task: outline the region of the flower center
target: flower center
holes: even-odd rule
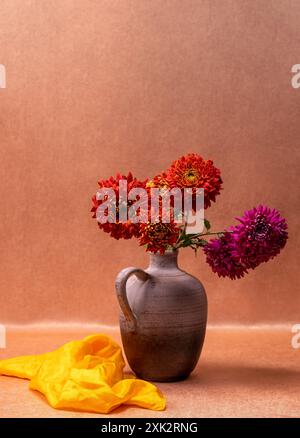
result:
[[[248,238],[249,240],[262,241],[266,240],[270,235],[272,231],[272,227],[270,223],[268,223],[265,217],[261,215],[257,215],[252,225],[247,227],[248,234]]]
[[[188,182],[193,184],[197,179],[198,177],[198,172],[194,169],[189,169],[185,174],[185,178]]]

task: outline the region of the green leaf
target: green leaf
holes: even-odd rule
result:
[[[190,239],[186,239],[184,240],[183,241],[183,242],[181,246],[183,247],[187,247],[191,245],[191,240]]]
[[[209,231],[211,229],[211,225],[209,221],[206,219],[204,219],[204,224],[207,231]]]

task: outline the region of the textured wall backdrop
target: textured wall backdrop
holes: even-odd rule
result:
[[[286,249],[277,259],[259,268],[244,279],[234,282],[216,277],[205,264],[201,253],[196,259],[191,250],[182,251],[180,265],[202,280],[208,290],[210,323],[299,322],[300,295],[299,290],[299,191],[300,89],[291,88],[291,66],[300,62],[300,5],[298,0],[38,0],[0,0],[0,63],[6,66],[7,88],[0,90],[1,175],[0,192],[1,206],[0,323],[27,323],[48,320],[117,323],[118,308],[114,292],[114,277],[121,268],[131,265],[146,266],[147,257],[135,242],[114,241],[99,231],[89,212],[91,195],[97,190],[97,178],[131,170],[140,178],[155,174],[180,155],[193,150],[212,160],[222,169],[224,189],[217,203],[207,212],[216,229],[231,224],[233,217],[261,202],[277,208],[287,217],[291,236]]]

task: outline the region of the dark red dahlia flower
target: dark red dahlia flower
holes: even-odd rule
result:
[[[211,202],[215,202],[216,196],[220,194],[222,184],[222,180],[220,174],[220,170],[214,166],[212,160],[204,160],[200,155],[192,153],[182,157],[179,159],[173,162],[167,173],[167,180],[171,187],[188,188],[204,188],[204,209],[210,207]]]
[[[120,219],[119,214],[120,206],[125,207],[127,212],[128,212],[129,207],[133,205],[135,201],[127,200],[125,205],[120,204],[121,197],[119,191],[119,184],[120,180],[127,180],[127,196],[132,188],[146,188],[147,180],[141,181],[133,177],[130,171],[127,176],[119,174],[117,174],[115,178],[111,176],[108,180],[99,180],[98,184],[100,188],[104,188],[113,189],[115,196],[115,201],[113,200],[109,201],[113,211],[115,211],[114,219],[110,218],[115,221],[113,222],[100,223],[98,220],[98,227],[105,232],[110,234],[112,238],[118,239],[122,238],[127,239],[134,237],[139,237],[140,233],[139,229],[140,225],[139,223],[133,223],[129,220],[123,222]],[[91,210],[93,214],[93,218],[97,218],[97,210],[100,205],[108,200],[108,196],[105,200],[97,200],[96,196],[92,197],[93,206]],[[143,207],[148,212],[148,200]]]
[[[247,271],[245,267],[239,262],[239,258],[237,254],[236,247],[236,243],[233,235],[227,232],[222,236],[220,238],[211,240],[204,246],[203,250],[206,255],[206,259],[207,263],[211,266],[213,272],[217,273],[219,277],[228,277],[232,279],[242,278]]]
[[[161,222],[157,222],[153,223],[149,222],[145,224],[140,224],[140,231],[141,235],[139,241],[140,246],[146,245],[146,251],[152,252],[154,253],[159,252],[163,255],[168,248],[168,247],[172,246],[177,242],[180,230],[177,224],[173,222],[167,223]]]
[[[259,205],[259,206],[245,212],[242,218],[237,218],[240,224],[230,228],[236,239],[240,262],[245,266],[253,269],[261,263],[266,262],[278,255],[281,250],[285,245],[288,237],[287,224],[285,220],[276,209],[271,209],[266,206]]]

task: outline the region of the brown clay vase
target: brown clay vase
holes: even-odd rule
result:
[[[116,291],[121,309],[120,320],[120,326],[123,345],[128,362],[131,368],[139,378],[155,381],[175,381],[187,378],[197,364],[202,348],[205,336],[207,317],[207,300],[205,290],[199,280],[179,268],[177,262],[178,252],[172,251],[163,255],[151,254],[149,267],[145,270],[132,267],[126,268],[119,273],[116,280]]]

